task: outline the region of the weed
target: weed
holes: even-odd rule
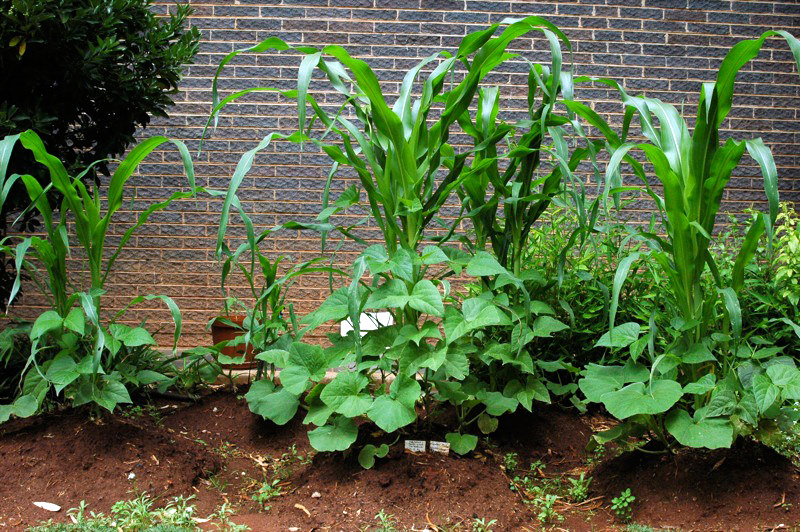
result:
[[[497,521],[496,519],[492,519],[488,521],[482,518],[474,518],[472,524],[472,532],[493,532],[492,526],[496,525]]]
[[[602,445],[598,446],[587,456],[586,461],[589,466],[593,467],[599,464],[605,457],[606,451],[606,447]]]
[[[288,479],[293,473],[296,466],[301,466],[310,464],[313,458],[313,453],[302,454],[298,450],[296,444],[292,444],[288,451],[283,453],[279,458],[275,459],[275,463],[272,467],[276,477],[280,479]]]
[[[396,517],[394,515],[386,513],[382,508],[377,515],[373,518],[378,522],[378,526],[374,530],[374,532],[398,532],[398,525]]]
[[[215,474],[207,478],[212,487],[221,493],[225,493],[229,485],[227,481],[223,480],[219,474]]]
[[[558,498],[558,493],[563,492],[564,486],[559,478],[548,478],[544,476],[545,464],[538,460],[530,464],[529,470],[530,474],[522,476],[516,475],[512,479],[510,487],[512,491],[516,491],[521,494],[525,503],[534,506],[538,511],[537,517],[541,524],[556,521],[563,521],[563,517],[555,511],[555,503]]]
[[[635,500],[635,496],[631,492],[630,488],[626,488],[619,496],[612,499],[612,504],[611,508],[617,518],[623,522],[628,522],[632,517],[632,505]]]
[[[231,519],[233,512],[228,501],[220,506],[219,510],[209,517],[218,521],[215,525],[218,531],[223,532],[246,532],[251,529],[246,525],[241,525],[234,523]]]
[[[625,532],[655,532],[653,528],[647,525],[643,525],[634,523],[635,524],[630,524],[626,527]]]
[[[518,465],[518,454],[514,452],[509,452],[504,455],[503,461],[503,465],[506,472],[513,473],[517,469]]]
[[[281,480],[280,478],[275,478],[271,481],[265,480],[261,485],[256,493],[251,497],[261,505],[264,510],[269,510],[271,507],[270,500],[283,494],[282,488],[279,484]]]
[[[578,478],[570,478],[568,479],[571,485],[568,492],[570,499],[576,503],[585,501],[588,496],[588,490],[592,480],[592,477],[585,478],[585,473],[582,472]]]

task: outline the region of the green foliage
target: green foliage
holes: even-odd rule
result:
[[[236,193],[256,154],[277,138],[317,146],[333,160],[320,215],[314,223],[295,223],[293,228],[321,231],[323,240],[333,231],[364,245],[351,226],[333,226],[331,218],[362,201],[359,187],[348,188],[331,204],[329,200],[332,178],[342,165],[356,171],[370,218],[381,230],[384,243],[367,247],[354,263],[349,285],[338,287],[318,309],[303,319],[295,340],[322,324],[349,319],[355,329],[345,338],[331,338],[333,346],[323,349],[295,342],[264,353],[262,358],[280,369],[280,382],[257,382],[247,396],[252,410],[280,424],[287,423],[301,406],[308,411],[305,421],[318,427],[308,432],[312,446],[321,451],[347,450],[359,435],[354,419],[366,417],[386,432],[394,432],[417,421],[417,403],[429,415],[436,401],[451,401],[459,410],[459,432],[447,435],[454,452],[466,453],[475,448],[477,436],[462,433],[473,422],[486,433],[497,427],[496,416],[547,395],[542,383],[532,376],[510,381],[502,392],[469,374],[479,346],[473,345],[471,332],[492,326],[511,327],[513,321],[522,322],[520,309],[510,308],[503,292],[469,299],[459,308],[450,292],[449,276],[466,271],[468,275],[496,277],[494,284],[511,283],[524,292],[523,282],[484,251],[471,256],[443,243],[451,237],[461,221],[452,222],[437,234],[432,226],[445,202],[468,180],[482,180],[497,167],[497,145],[513,132],[511,126],[496,127],[489,115],[496,115],[497,92],[479,87],[493,69],[510,57],[505,50],[514,39],[532,31],[544,32],[558,54],[553,63],[561,63],[558,39],[567,40],[555,26],[537,16],[493,26],[465,37],[456,54],[435,53],[408,71],[395,104],[390,108],[371,69],[339,47],[291,47],[277,38],[228,55],[219,66],[217,75],[238,53],[293,49],[303,54],[296,91],[279,91],[283,96],[297,99],[301,131],[287,137],[271,134],[241,159],[225,198],[218,242],[221,249],[231,209],[239,205]],[[333,115],[320,105],[308,91],[314,69],[319,69],[344,101]],[[394,324],[361,335],[360,323],[363,312],[388,311]],[[554,96],[559,90],[560,76],[532,66],[531,84]],[[544,314],[530,328],[532,335],[545,336],[566,326]],[[215,79],[213,119],[226,104],[255,91],[276,91],[269,88],[246,89],[219,100]],[[457,154],[449,139],[459,128],[472,136],[474,147]],[[476,96],[487,113],[474,128],[468,111]],[[328,384],[321,382],[328,368],[353,367],[354,373],[342,372]],[[461,66],[468,70],[459,83],[447,86],[447,77]],[[418,88],[414,82],[428,63],[434,67]],[[492,352],[496,357],[513,357],[511,344]],[[326,128],[320,136],[311,136],[315,122]],[[524,357],[519,364],[536,373],[532,363]],[[530,179],[527,170],[520,170],[519,181]],[[439,240],[440,246],[425,245],[426,238]],[[533,132],[520,142],[535,144]],[[533,129],[540,127],[532,123],[518,126]],[[532,148],[520,147],[518,153],[529,153]],[[344,110],[352,112],[355,122],[345,116]],[[309,103],[314,114],[306,116]]]
[[[655,99],[628,95],[615,81],[575,77],[562,63],[563,33],[542,18],[509,20],[465,37],[455,54],[435,53],[410,69],[391,108],[372,69],[340,47],[293,47],[276,37],[228,55],[219,65],[213,88],[214,107],[209,126],[228,103],[262,90],[298,100],[299,131],[287,136],[271,133],[240,159],[224,198],[217,247],[229,273],[237,267],[251,280],[258,261],[265,283],[250,295],[265,306],[246,328],[266,327],[273,335],[248,331],[243,340],[259,348],[258,359],[271,366],[268,377],[254,383],[246,397],[252,411],[282,425],[303,409],[312,447],[320,451],[346,451],[358,441],[361,420],[367,419],[391,434],[418,422],[419,411],[429,423],[442,402],[455,406],[457,424],[446,437],[454,453],[467,454],[476,448],[478,435],[497,431],[500,416],[580,391],[588,402],[600,403],[623,423],[595,437],[596,443],[654,436],[666,445],[728,447],[737,436],[761,430],[760,420],[787,418],[781,407],[796,396],[800,372],[771,335],[752,334],[742,306],[762,234],[773,235],[778,215],[776,172],[770,151],[760,139],[720,141],[719,128],[730,110],[736,73],[757,54],[767,36],[781,35],[800,59],[800,42],[783,31],[738,43],[723,61],[715,83],[704,84],[693,131],[677,108]],[[277,140],[317,147],[332,160],[321,211],[314,222],[290,222],[256,236],[236,194],[258,153]],[[363,247],[341,287],[333,281],[338,271],[328,267],[331,293],[325,303],[298,322],[282,318],[283,286],[274,263],[258,253],[258,242],[278,228],[319,231],[324,252],[331,234],[341,236],[336,252],[353,241]],[[746,234],[716,262],[714,239],[724,188],[746,151],[760,165],[770,212],[755,217]],[[529,64],[527,119],[508,124],[499,115],[500,90],[486,85],[486,77],[510,56],[506,51],[513,39],[533,31],[542,32],[551,47],[549,66]],[[253,87],[219,98],[216,79],[237,54],[292,50],[302,55],[296,90]],[[573,84],[589,81],[617,89],[626,108],[621,135],[611,129],[592,108],[573,99]],[[643,190],[653,199],[656,213],[646,227],[634,228],[620,218],[626,192]],[[759,332],[780,321],[780,330],[800,333],[790,316],[779,314],[766,296],[757,303]],[[322,325],[349,320],[354,330],[342,337],[332,334],[328,347],[309,345],[302,338]],[[232,210],[240,211],[249,239],[233,253],[224,244]],[[319,103],[309,90],[318,68],[341,101]],[[336,174],[346,166],[359,180],[331,201]],[[379,228],[384,242],[368,246],[357,228],[368,221]],[[598,189],[590,196],[574,173],[582,163],[593,173]],[[368,468],[389,449],[362,445],[358,460]],[[392,322],[364,332],[360,321],[376,312],[388,312]],[[462,204],[455,221],[440,216],[440,209],[455,195]],[[638,117],[646,143],[627,140],[632,118]],[[624,186],[620,169],[626,162],[643,187]],[[357,213],[361,207],[369,214],[350,225],[335,225],[340,215]],[[451,281],[463,275],[473,278],[465,293],[451,291]],[[596,160],[603,147],[612,153],[603,178]],[[464,133],[472,144],[459,153],[449,138]],[[466,69],[458,82],[444,83],[457,67]],[[555,502],[542,494],[540,507],[546,515]],[[600,141],[586,136],[584,122],[602,135]],[[643,152],[647,167],[631,155],[632,149]],[[347,368],[328,382],[325,377],[335,368]],[[289,275],[317,267],[305,262]],[[584,400],[570,396],[574,405],[584,409]],[[651,187],[653,171],[662,192]],[[249,270],[240,258],[250,252]],[[546,216],[551,203],[561,209]]]
[[[632,505],[636,499],[634,495],[632,495],[630,488],[627,488],[622,491],[618,497],[612,498],[612,503],[611,508],[617,518],[623,522],[627,522],[631,520],[632,516]]]
[[[648,249],[633,252],[617,264],[609,314],[609,331],[598,344],[613,349],[628,349],[630,356],[615,365],[588,365],[579,384],[588,401],[603,403],[611,414],[626,422],[596,437],[599,443],[649,433],[669,447],[674,440],[681,445],[712,448],[729,447],[736,436],[754,432],[762,419],[778,417],[782,403],[792,398],[796,363],[775,350],[752,348],[743,329],[743,310],[739,296],[745,286],[745,274],[766,228],[772,233],[778,213],[777,178],[772,154],[760,139],[741,141],[729,139],[721,145],[719,128],[730,110],[736,73],[757,55],[765,39],[774,34],[785,38],[800,63],[800,42],[785,32],[767,32],[759,38],[736,44],[720,65],[716,82],[703,85],[693,133],[677,109],[656,99],[630,96],[612,80],[599,80],[619,90],[627,109],[625,128],[635,114],[639,117],[646,143],[625,142],[614,135],[605,134],[613,153],[605,174],[611,190],[621,187],[620,164],[631,149],[642,150],[663,189],[663,198],[650,187],[642,165],[631,164],[634,173],[642,179],[663,221],[666,237],[651,231],[639,232]],[[724,280],[710,250],[724,189],[746,149],[760,167],[770,212],[756,217],[736,252],[729,279]],[[633,321],[617,327],[616,314],[625,280],[641,263],[653,278],[665,278],[665,288],[658,293],[664,307],[655,307],[645,326]]]
[[[488,520],[484,518],[480,518],[474,517],[472,523],[471,528],[473,532],[492,532],[493,528],[492,527],[496,525],[497,521],[496,519],[492,519]]]
[[[798,215],[794,208],[787,203],[782,203],[780,212],[777,217],[777,226],[774,247],[776,251],[775,262],[777,266],[775,273],[775,280],[779,286],[779,296],[786,299],[791,305],[795,312],[793,317],[797,315],[797,308],[800,301],[800,228]]]
[[[585,473],[582,472],[578,478],[569,478],[570,485],[568,493],[570,498],[573,502],[579,503],[585,501],[588,496],[588,491],[593,477],[585,477]]]
[[[394,515],[387,513],[382,509],[375,515],[374,519],[378,521],[378,525],[372,529],[375,532],[398,532],[398,527],[399,525],[397,519]]]
[[[252,499],[260,504],[263,510],[268,511],[271,507],[269,503],[273,498],[283,495],[283,490],[280,484],[281,480],[282,479],[276,478],[270,481],[264,480],[260,485],[257,491],[253,494]]]
[[[68,514],[74,523],[69,524],[58,524],[51,522],[30,528],[29,532],[112,532],[118,530],[137,532],[186,532],[198,530],[194,520],[195,508],[190,503],[192,497],[175,497],[162,508],[155,508],[153,500],[146,494],[142,494],[133,499],[114,503],[108,516],[101,513],[89,512],[83,500],[77,508],[69,509]]]
[[[103,197],[98,186],[90,193],[78,177],[70,176],[61,161],[47,152],[40,137],[31,131],[0,140],[0,170],[6,171],[8,158],[18,142],[50,172],[51,184],[44,188],[29,174],[17,176],[26,186],[31,202],[30,209],[36,209],[44,221],[45,235],[21,237],[14,249],[17,276],[10,296],[12,300],[17,294],[23,271],[27,271],[51,306],[33,322],[29,332],[30,353],[21,371],[22,393],[11,405],[0,406],[0,423],[11,415],[24,416],[33,414],[49,394],[68,398],[75,406],[90,403],[113,412],[117,404],[132,402],[128,390],[155,386],[164,389],[178,382],[176,362],[178,354],[166,358],[152,348],[156,341],[142,325],[135,327],[119,322],[129,307],[145,301],[162,301],[169,309],[175,324],[174,350],[181,332],[181,315],[175,302],[166,295],[138,296],[106,322],[101,304],[105,283],[116,260],[137,229],[146,223],[151,214],[168,206],[172,201],[194,195],[196,190],[191,159],[185,144],[162,137],[150,138],[137,145],[117,167]],[[152,151],[166,142],[172,142],[180,151],[191,189],[187,192],[177,191],[168,200],[150,206],[124,234],[111,252],[105,252],[113,217],[122,206],[126,184],[141,161]],[[86,278],[80,282],[67,266],[72,246],[68,235],[68,225],[74,229],[74,237],[85,260]],[[59,215],[55,215],[46,199],[46,190],[52,187],[63,197]],[[187,371],[182,378],[191,380],[190,372],[201,372],[205,361],[197,357],[186,360]],[[47,274],[41,279],[40,267]]]

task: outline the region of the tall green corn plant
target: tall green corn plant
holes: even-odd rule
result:
[[[324,259],[318,258],[283,268],[282,264],[288,259],[283,254],[273,259],[261,251],[262,244],[277,231],[292,228],[313,228],[310,224],[299,224],[292,222],[264,230],[257,234],[251,219],[236,200],[235,205],[246,231],[246,239],[235,249],[230,249],[224,241],[221,250],[223,259],[221,278],[221,289],[226,302],[226,313],[244,311],[246,316],[241,325],[242,334],[224,345],[244,346],[245,350],[253,349],[259,362],[257,374],[259,380],[264,369],[263,353],[272,349],[289,348],[298,327],[292,303],[287,302],[287,296],[292,285],[303,275],[318,273],[345,273],[333,268],[318,265]],[[228,287],[234,274],[240,274],[247,286],[247,299],[232,294]],[[222,364],[238,364],[243,362],[244,355],[232,359],[219,353],[217,357]],[[267,367],[270,380],[275,378],[275,366],[271,362]],[[317,224],[317,229],[324,230],[329,227]]]
[[[716,82],[703,84],[693,132],[676,108],[657,99],[629,96],[614,82],[604,81],[618,89],[629,112],[637,114],[647,143],[621,142],[612,155],[605,174],[612,187],[620,184],[619,168],[622,157],[635,148],[643,152],[663,188],[663,198],[649,189],[664,218],[666,235],[644,234],[652,250],[645,254],[632,254],[621,261],[616,272],[609,321],[610,329],[597,344],[613,348],[630,347],[630,361],[624,366],[589,366],[579,386],[589,401],[602,402],[613,416],[626,421],[604,437],[616,437],[647,429],[668,445],[673,439],[683,445],[698,447],[729,447],[736,435],[753,431],[762,419],[776,417],[784,400],[800,398],[800,374],[791,358],[777,357],[775,351],[749,350],[743,345],[742,316],[738,294],[742,290],[745,266],[752,260],[763,231],[771,232],[778,212],[777,171],[770,151],[759,138],[739,142],[730,138],[721,143],[719,128],[731,109],[736,73],[757,55],[766,38],[777,34],[787,40],[796,60],[800,65],[800,42],[788,33],[769,31],[757,39],[738,42],[722,61]],[[746,151],[760,165],[770,212],[757,218],[749,229],[734,264],[730,286],[724,286],[709,248],[725,187]],[[638,259],[648,258],[650,270],[666,277],[668,290],[664,295],[668,303],[664,338],[657,335],[658,316],[651,316],[648,335],[640,339],[640,324],[631,322],[615,326],[615,315],[625,279]],[[704,275],[711,275],[717,284],[711,291],[703,282]],[[649,369],[638,360],[647,346]]]
[[[483,79],[502,62],[515,56],[505,51],[514,39],[532,31],[543,31],[567,40],[554,25],[536,16],[520,20],[507,20],[465,37],[454,55],[444,52],[431,55],[406,72],[397,100],[390,107],[375,74],[364,61],[352,58],[342,47],[292,47],[275,37],[244,51],[293,50],[304,54],[299,69],[297,90],[284,91],[268,88],[253,88],[230,95],[216,104],[211,118],[226,104],[254,91],[274,91],[298,100],[300,131],[287,137],[272,133],[240,160],[224,202],[220,238],[224,235],[231,203],[255,153],[276,138],[317,145],[333,160],[319,223],[328,223],[332,215],[360,201],[361,192],[353,186],[330,205],[328,198],[332,178],[341,166],[349,166],[357,173],[372,221],[379,227],[385,243],[367,248],[355,262],[350,284],[337,290],[317,310],[303,320],[308,330],[327,322],[349,319],[356,330],[327,349],[299,343],[265,356],[282,368],[279,385],[257,383],[249,397],[251,409],[281,424],[293,417],[304,393],[310,389],[303,406],[309,411],[305,421],[319,427],[309,433],[312,445],[319,450],[341,450],[351,447],[358,433],[354,420],[365,415],[386,432],[394,432],[416,420],[416,402],[429,409],[432,383],[464,378],[470,369],[466,355],[443,341],[435,320],[442,318],[449,287],[447,280],[431,274],[438,265],[461,272],[466,260],[451,247],[423,246],[438,212],[462,182],[492,164],[491,156],[474,157],[477,152],[488,152],[510,132],[510,126],[501,126],[475,146],[459,154],[449,142],[451,131],[472,105]],[[312,75],[318,67],[344,102],[335,114],[326,112],[308,92]],[[368,333],[361,339],[360,318],[364,310],[391,312],[394,324]],[[354,366],[354,372],[341,372],[329,385],[321,382],[327,368]],[[381,384],[377,389],[367,386],[371,375],[380,374]],[[429,63],[434,67],[419,86],[415,82]],[[231,53],[221,62],[217,74],[233,59],[239,52]],[[458,223],[446,226],[444,240],[450,238]],[[320,135],[311,136],[314,123],[324,130]],[[347,228],[336,228],[346,236],[354,236]],[[368,270],[372,281],[361,280]]]
[[[126,384],[135,387],[158,383],[161,387],[171,384],[171,377],[130,363],[139,358],[145,358],[154,340],[144,327],[131,327],[117,322],[130,306],[148,300],[161,300],[168,306],[175,324],[174,350],[181,332],[181,317],[177,305],[166,295],[138,296],[106,324],[102,312],[101,303],[105,283],[116,260],[136,230],[146,223],[151,214],[166,207],[175,200],[196,194],[192,161],[185,144],[162,137],[149,138],[133,148],[111,177],[105,196],[101,196],[99,186],[90,192],[81,181],[82,175],[70,177],[61,161],[47,152],[37,133],[27,131],[0,141],[0,181],[6,179],[7,162],[15,145],[19,144],[50,172],[51,183],[45,189],[30,175],[12,175],[7,181],[19,179],[24,183],[31,201],[30,209],[35,209],[41,217],[45,228],[45,236],[23,237],[15,246],[14,253],[17,275],[11,294],[11,301],[18,293],[22,273],[25,269],[50,302],[51,307],[36,319],[30,331],[31,353],[23,370],[24,378],[21,396],[13,404],[0,407],[0,421],[5,421],[10,414],[31,415],[41,404],[50,389],[71,399],[75,405],[92,402],[111,411],[119,403],[131,401]],[[106,253],[106,243],[114,214],[122,207],[125,185],[143,159],[154,150],[166,142],[171,142],[179,149],[191,191],[173,193],[168,200],[149,206],[122,236],[114,249]],[[76,287],[66,263],[71,252],[70,226],[86,262],[89,277]],[[46,197],[51,186],[64,197],[58,214],[54,213]],[[38,276],[37,263],[46,269],[44,280]]]

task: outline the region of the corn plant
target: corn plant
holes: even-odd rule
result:
[[[417,420],[416,404],[421,400],[424,411],[433,408],[431,390],[465,378],[469,373],[468,345],[443,340],[437,321],[443,318],[448,322],[445,306],[451,296],[446,272],[460,273],[472,259],[454,247],[430,245],[432,238],[442,243],[452,237],[459,222],[448,225],[437,217],[440,209],[463,183],[490,167],[497,152],[492,149],[511,132],[512,126],[501,125],[461,154],[448,142],[453,130],[464,122],[485,77],[514,54],[505,51],[513,40],[532,31],[544,32],[550,41],[567,40],[554,25],[536,16],[520,20],[508,20],[464,37],[455,55],[443,52],[430,55],[408,71],[391,108],[374,73],[364,61],[352,58],[342,47],[292,47],[276,37],[227,56],[217,69],[218,74],[239,53],[290,49],[302,54],[296,91],[254,87],[219,99],[214,85],[215,104],[211,119],[228,103],[256,91],[273,91],[297,100],[300,131],[288,136],[271,134],[240,160],[223,205],[223,217],[219,235],[222,240],[237,190],[256,153],[276,138],[318,146],[332,159],[332,166],[317,227],[325,238],[332,229],[361,243],[350,227],[331,226],[331,217],[361,201],[360,187],[351,187],[331,203],[329,199],[332,179],[342,165],[356,172],[370,217],[381,231],[384,244],[369,246],[354,263],[350,283],[335,290],[319,309],[304,318],[302,334],[327,322],[349,319],[355,329],[348,336],[334,339],[332,347],[325,349],[295,341],[289,348],[266,352],[263,358],[281,368],[280,383],[265,380],[255,383],[248,396],[252,408],[277,423],[287,423],[301,405],[308,411],[305,421],[319,427],[308,433],[313,446],[320,451],[347,450],[358,437],[357,418],[365,416],[387,432],[394,432]],[[319,69],[344,101],[339,109],[329,114],[308,91],[314,69]],[[360,319],[363,311],[390,311],[394,324],[361,334]],[[327,369],[345,366],[354,370],[340,372],[329,384],[321,383]],[[485,321],[486,313],[481,320],[450,331],[458,339]],[[378,376],[378,386],[368,385],[373,374]],[[444,225],[443,234],[435,235],[432,228]],[[469,272],[480,271],[481,256]],[[319,124],[323,132],[312,135],[314,124]],[[469,446],[455,445],[463,453]],[[430,64],[430,74],[421,73]],[[368,273],[372,281],[361,279]]]
[[[176,379],[153,370],[171,368],[176,355],[152,368],[154,339],[144,327],[132,327],[118,322],[130,306],[149,300],[162,300],[169,309],[175,324],[173,352],[181,332],[181,318],[178,306],[166,295],[140,295],[105,322],[101,304],[105,284],[116,260],[136,230],[146,223],[151,214],[166,207],[174,200],[192,196],[196,191],[191,157],[183,143],[162,137],[149,138],[133,148],[111,177],[105,196],[101,196],[100,186],[90,192],[78,176],[69,176],[62,162],[48,153],[38,135],[30,131],[0,140],[0,181],[5,180],[8,158],[17,142],[50,172],[51,183],[44,188],[30,175],[12,175],[6,182],[19,179],[24,183],[31,201],[30,209],[35,209],[42,218],[46,236],[21,237],[14,250],[17,275],[10,298],[14,298],[19,290],[22,272],[26,271],[48,300],[51,308],[40,315],[30,329],[31,352],[24,367],[22,393],[13,404],[0,407],[0,421],[5,421],[12,414],[23,416],[33,414],[51,390],[72,400],[74,405],[90,403],[112,410],[119,403],[131,402],[128,388],[151,385],[168,386]],[[152,151],[166,142],[172,142],[179,150],[188,179],[189,191],[176,191],[168,200],[149,206],[122,236],[114,249],[106,253],[110,225],[115,214],[122,206],[126,184],[141,161]],[[71,249],[68,226],[74,227],[74,236],[85,260],[88,279],[76,285],[67,264]],[[58,214],[54,213],[47,199],[47,191],[51,186],[63,197]],[[44,267],[46,275],[40,277],[38,267]]]
[[[739,141],[729,138],[721,143],[720,127],[731,108],[737,71],[757,55],[767,36],[780,35],[788,41],[796,61],[800,62],[800,42],[786,32],[766,32],[760,38],[737,43],[722,61],[715,82],[702,85],[693,132],[675,107],[653,98],[628,96],[614,81],[602,81],[618,89],[626,108],[626,125],[635,113],[647,142],[622,142],[606,138],[615,147],[605,174],[611,190],[621,185],[619,166],[630,150],[641,149],[663,189],[663,197],[647,188],[663,217],[665,236],[643,231],[642,236],[650,248],[648,252],[634,253],[621,260],[614,278],[608,331],[597,344],[612,349],[629,348],[630,357],[624,365],[589,365],[579,385],[589,401],[603,403],[611,414],[625,422],[598,438],[604,440],[648,431],[668,446],[674,441],[691,447],[729,447],[736,436],[757,430],[760,420],[778,417],[783,400],[800,399],[800,372],[790,358],[777,356],[774,350],[747,350],[743,342],[742,315],[738,293],[743,289],[744,269],[752,259],[763,231],[772,232],[778,211],[777,171],[770,150],[760,139]],[[725,187],[746,150],[760,165],[770,212],[756,218],[744,239],[733,267],[730,286],[724,286],[710,248]],[[643,337],[641,323],[631,322],[616,325],[615,318],[625,279],[640,258],[651,273],[666,278],[666,290],[661,294],[667,309],[651,316]],[[709,274],[715,282],[711,285],[702,281]],[[646,179],[640,166],[633,171]]]
[[[261,245],[274,233],[283,229],[300,227],[309,228],[308,224],[301,225],[291,222],[264,230],[257,234],[251,219],[236,200],[235,205],[246,231],[246,239],[233,251],[223,240],[220,250],[223,260],[221,278],[221,288],[226,299],[225,312],[244,311],[245,315],[242,325],[242,334],[235,339],[215,348],[231,345],[251,348],[257,353],[258,365],[257,378],[261,377],[265,362],[260,357],[262,353],[275,348],[288,348],[297,328],[297,320],[292,304],[286,301],[289,289],[300,276],[315,273],[342,273],[337,269],[317,265],[324,259],[318,258],[290,266],[281,274],[282,264],[288,258],[282,255],[272,259],[261,251]],[[231,294],[228,288],[229,280],[236,272],[245,279],[249,300]],[[233,358],[217,353],[217,360],[225,365],[243,363],[244,355]],[[274,378],[275,365],[268,363],[269,377]]]

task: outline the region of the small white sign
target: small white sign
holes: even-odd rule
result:
[[[369,331],[376,330],[381,327],[393,325],[393,318],[391,313],[383,311],[384,312],[372,312],[362,313],[359,320],[360,330],[360,335],[363,336]],[[347,320],[340,322],[340,332],[341,336],[345,336],[354,329],[351,320],[348,318]]]
[[[430,452],[434,453],[449,454],[450,448],[450,442],[430,441],[429,446]]]
[[[405,450],[409,452],[418,453],[424,453],[426,450],[426,441],[422,440],[405,440]]]

